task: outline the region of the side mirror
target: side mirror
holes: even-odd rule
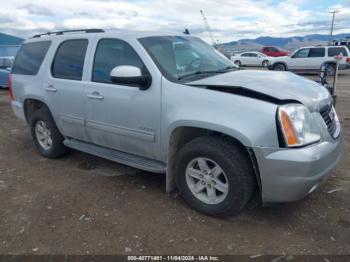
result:
[[[134,66],[122,65],[114,68],[112,70],[110,74],[111,80],[114,83],[124,85],[139,87],[140,90],[145,90],[149,88],[151,84],[152,80],[151,76],[149,75],[142,75],[141,69]]]

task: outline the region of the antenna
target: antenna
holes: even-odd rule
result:
[[[204,10],[200,10],[200,12],[202,16],[205,26],[210,38],[213,45],[214,47],[217,44],[213,36],[212,31],[210,27],[207,19],[203,11]]]

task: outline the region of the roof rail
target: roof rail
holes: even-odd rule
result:
[[[75,30],[69,30],[59,31],[49,32],[41,34],[34,35],[32,38],[38,38],[45,35],[62,35],[66,33],[84,32],[87,33],[101,33],[106,32],[102,29],[79,29]]]

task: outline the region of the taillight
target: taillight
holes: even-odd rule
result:
[[[13,75],[9,74],[8,79],[8,84],[9,96],[11,100],[15,100],[14,99],[12,88],[12,76]]]
[[[350,58],[349,56],[346,60],[346,63],[349,64],[350,64]]]

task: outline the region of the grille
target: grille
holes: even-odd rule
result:
[[[332,118],[331,115],[333,114],[332,111],[332,105],[326,105],[320,109],[320,113],[324,121],[327,126],[329,132],[334,138],[334,134],[336,130],[336,124],[334,114]]]

